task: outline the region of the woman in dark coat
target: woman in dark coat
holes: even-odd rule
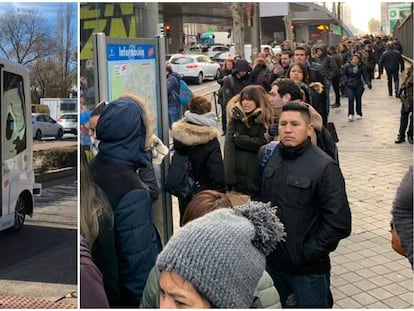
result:
[[[355,110],[357,114],[356,118],[358,119],[362,118],[362,97],[364,90],[364,84],[367,84],[368,88],[372,89],[372,85],[366,67],[362,62],[359,54],[354,54],[351,59],[343,68],[343,75],[344,79],[345,89],[348,99],[348,121],[353,121]],[[355,102],[355,109],[354,106],[354,100]]]
[[[254,180],[256,172],[256,161],[257,153],[262,145],[267,143],[265,135],[269,125],[273,123],[274,117],[273,108],[270,104],[266,91],[260,85],[249,85],[242,90],[240,94],[233,97],[229,103],[227,112],[228,116],[228,128],[226,134],[224,152],[225,178],[227,190],[234,190],[249,195],[253,194],[255,190]]]
[[[191,101],[189,105],[189,111],[185,111],[184,118],[173,124],[171,133],[173,140],[175,152],[182,154],[188,154],[192,169],[192,173],[196,183],[196,188],[194,194],[200,191],[208,189],[225,192],[224,173],[224,167],[220,145],[218,139],[220,134],[217,128],[217,117],[211,110],[211,102],[206,98],[202,96],[196,96]],[[179,199],[180,224],[186,207],[191,198]]]

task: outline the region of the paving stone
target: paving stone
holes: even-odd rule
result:
[[[339,286],[336,288],[349,296],[352,296],[356,294],[361,293],[361,289],[358,288],[351,284],[345,284],[347,285]]]
[[[352,297],[355,300],[359,303],[364,307],[365,306],[376,302],[377,300],[378,299],[372,296],[367,293],[363,292],[364,293],[357,294]]]
[[[341,275],[342,278],[347,281],[353,284],[356,282],[361,280],[362,278],[362,277],[354,272],[349,272]]]
[[[412,302],[411,300],[411,304],[398,296],[394,296],[383,300],[383,302],[389,306],[389,308],[398,309],[408,308],[412,308]]]
[[[336,307],[338,308],[349,309],[353,309],[360,308],[363,306],[358,302],[354,300],[354,299],[350,297],[346,297],[335,302]]]

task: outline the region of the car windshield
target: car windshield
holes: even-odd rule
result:
[[[187,64],[194,62],[192,58],[185,57],[181,57],[179,58],[175,58],[171,60],[171,63],[176,65]]]

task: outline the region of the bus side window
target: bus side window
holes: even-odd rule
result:
[[[11,113],[8,113],[7,117],[6,130],[6,139],[9,140],[11,139],[14,131],[14,119]]]
[[[7,117],[5,127],[6,141],[4,145],[5,159],[7,159],[27,149],[26,136],[26,125],[25,118],[26,114],[24,92],[23,79],[21,76],[5,71],[3,77],[3,96],[4,102],[9,103],[7,107]]]

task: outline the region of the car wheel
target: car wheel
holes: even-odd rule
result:
[[[197,84],[201,85],[202,84],[204,79],[203,74],[201,71],[198,75],[197,80]]]
[[[56,139],[59,140],[63,137],[63,130],[61,129],[59,129],[56,136]]]
[[[36,140],[40,141],[42,138],[42,133],[40,129],[39,128],[36,132],[35,137]]]
[[[15,215],[14,226],[10,228],[9,232],[16,232],[20,230],[23,227],[25,219],[26,213],[26,209],[25,202],[22,197],[19,197],[16,203],[15,211]]]
[[[218,80],[218,79],[220,76],[220,71],[219,68],[216,72],[216,74],[214,78],[214,80]]]

